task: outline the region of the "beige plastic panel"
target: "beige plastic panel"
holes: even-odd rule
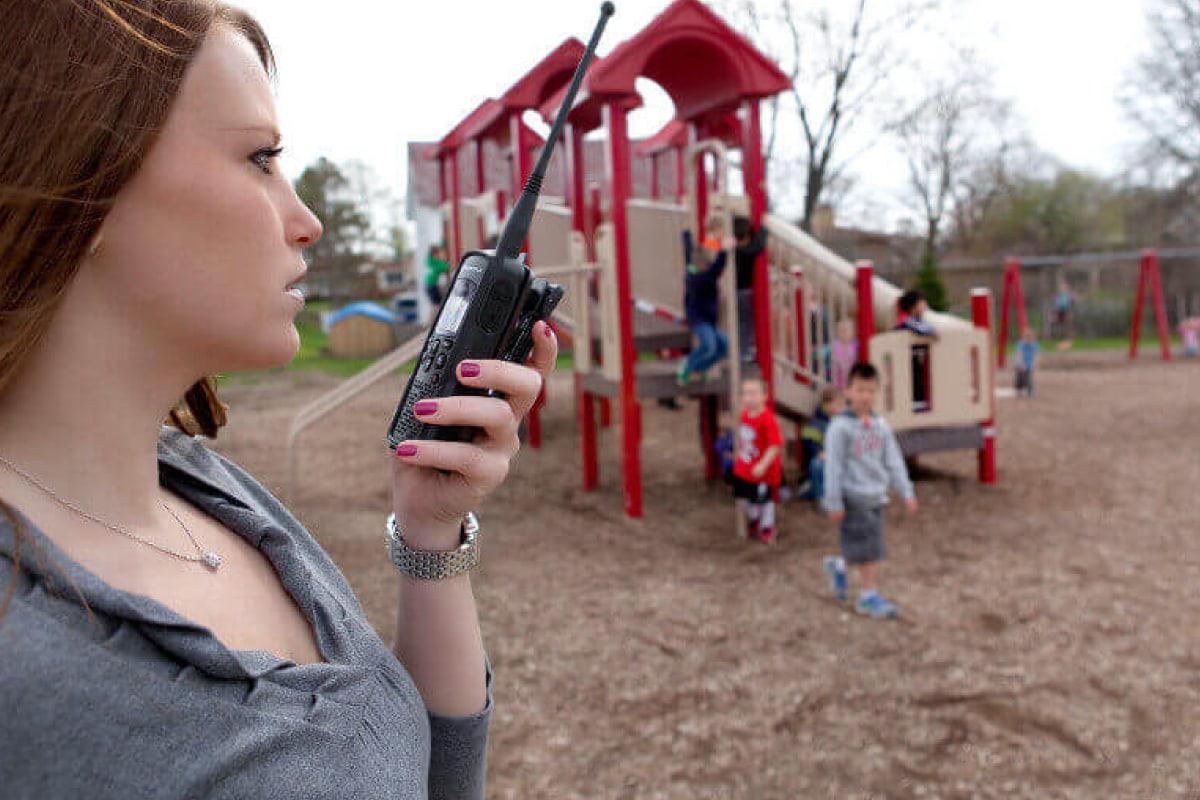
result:
[[[556,316],[564,318],[572,328],[575,343],[574,353],[575,371],[582,373],[589,372],[592,368],[592,350],[590,343],[595,332],[589,288],[591,273],[577,272],[561,282],[566,292],[556,311]],[[586,242],[582,233],[574,231],[569,236],[568,245],[570,266],[578,268],[584,267],[586,262]]]
[[[597,283],[600,318],[599,328],[601,337],[602,373],[605,378],[612,381],[621,381],[621,360],[619,330],[619,319],[613,226],[609,222],[598,226],[595,234],[596,254],[600,271]]]
[[[569,260],[568,244],[572,226],[571,210],[567,207],[546,202],[539,202],[531,224],[529,235],[530,261],[535,272],[541,267],[562,266],[568,264]]]
[[[990,335],[984,329],[944,330],[937,341],[915,336],[909,331],[894,331],[873,336],[870,346],[872,362],[881,373],[876,409],[897,432],[917,428],[959,425],[982,422],[992,417],[994,396]],[[912,348],[914,344],[930,344],[931,408],[924,412],[914,412],[912,400]]]
[[[495,211],[496,197],[493,191],[476,197],[460,199],[459,203],[462,244],[462,252],[483,249],[488,234],[489,218]],[[447,216],[447,225],[449,230],[453,230],[453,221]],[[449,204],[445,204],[443,211],[444,216],[449,214]]]
[[[636,199],[627,201],[630,264],[632,280],[632,294],[635,299],[644,300],[682,316],[685,269],[681,236],[682,232],[690,223],[691,216],[688,206]]]

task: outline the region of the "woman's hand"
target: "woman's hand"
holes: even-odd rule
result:
[[[420,401],[415,408],[417,419],[429,424],[473,426],[481,430],[472,442],[408,441],[401,443],[393,457],[393,508],[408,544],[418,550],[448,550],[458,546],[460,520],[465,513],[472,510],[506,478],[511,460],[519,450],[518,425],[534,404],[557,358],[557,340],[547,323],[539,322],[534,331],[534,346],[527,366],[494,360],[464,361],[457,366],[458,379],[466,386],[500,392],[504,398],[457,396]]]

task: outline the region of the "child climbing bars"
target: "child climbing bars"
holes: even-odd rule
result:
[[[883,598],[877,590],[878,567],[885,557],[882,505],[886,503],[889,486],[902,495],[909,513],[915,513],[918,506],[899,446],[889,425],[873,411],[879,375],[870,363],[857,363],[852,367],[846,392],[849,409],[832,419],[826,435],[826,487],[824,504],[830,518],[839,525],[841,555],[824,558],[824,566],[838,600],[847,598],[847,564],[856,567],[861,580],[862,592],[854,606],[857,613],[878,618],[893,618],[897,612],[895,605]]]
[[[685,260],[687,265],[685,288],[685,313],[689,327],[696,338],[696,345],[686,358],[680,362],[676,382],[686,386],[693,374],[702,374],[727,356],[728,340],[718,327],[719,309],[719,280],[726,266],[728,248],[732,245],[732,238],[721,239],[724,232],[724,220],[719,214],[709,215],[705,223],[705,236],[699,247],[695,247],[691,232],[686,230],[682,233]]]
[[[747,518],[749,538],[768,543],[776,542],[775,493],[782,480],[783,437],[773,412],[767,406],[767,388],[764,380],[758,377],[748,377],[742,381],[741,390],[743,407],[736,442],[737,452],[733,472],[733,488],[739,511]]]

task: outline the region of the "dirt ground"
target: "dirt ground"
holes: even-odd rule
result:
[[[781,543],[774,547],[735,539],[731,502],[723,486],[704,484],[695,413],[644,406],[645,519],[631,522],[622,513],[618,427],[603,433],[600,490],[581,492],[569,374],[553,380],[542,451],[524,450],[506,485],[483,507],[483,563],[474,581],[496,680],[488,791],[493,798],[1139,798],[1200,798],[1200,363],[1127,362],[1117,354],[1051,354],[1034,400],[1001,399],[998,423],[999,485],[978,485],[974,453],[947,453],[923,459],[919,515],[908,519],[896,503],[887,514],[890,556],[882,587],[902,610],[896,622],[867,621],[831,598],[819,562],[837,546],[833,526],[809,507],[794,502],[781,508]],[[309,374],[223,390],[233,421],[216,445],[283,496],[346,572],[381,636],[390,637],[395,613],[394,577],[382,550],[382,521],[390,502],[382,435],[402,386],[389,379],[301,435],[299,486],[288,488],[283,440],[292,415],[337,380]]]

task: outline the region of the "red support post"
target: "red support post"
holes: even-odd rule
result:
[[[482,195],[485,190],[485,148],[482,140],[475,140],[475,164],[476,196]],[[486,239],[486,222],[481,215],[477,220],[477,240],[482,248]]]
[[[682,203],[686,194],[685,179],[686,170],[685,167],[685,149],[681,146],[675,148],[675,166],[676,192],[677,202]]]
[[[704,239],[706,234],[705,225],[708,213],[708,187],[706,154],[703,150],[694,154],[695,162],[696,229],[697,246]]]
[[[588,249],[588,258],[593,261],[596,259],[595,242],[595,233],[602,221],[602,198],[601,187],[593,182],[588,188],[588,205],[586,217],[587,228],[585,233]],[[600,423],[602,428],[607,429],[611,427],[613,418],[610,399],[602,396],[599,400],[600,412]],[[594,287],[597,276],[593,275],[592,282]]]
[[[992,374],[992,393],[989,399],[990,417],[981,424],[983,436],[983,446],[978,452],[978,477],[980,482],[986,484],[995,484],[997,480],[995,441],[996,437],[995,418],[995,361],[989,357],[984,360]],[[992,299],[990,291],[984,288],[973,290],[971,296],[972,314],[974,326],[992,334]]]
[[[873,263],[869,261],[858,261],[856,265],[856,289],[857,313],[858,361],[867,363],[870,359],[870,340],[875,332],[873,297]]]
[[[794,302],[796,322],[797,350],[793,355],[796,363],[807,368],[806,333],[808,314],[802,280],[803,276],[803,271],[799,269],[793,269],[792,274],[797,281],[797,286],[794,293]],[[798,382],[805,384],[810,382],[809,378],[802,373],[798,372],[793,375]]]
[[[749,200],[750,221],[756,230],[762,227],[767,209],[767,183],[766,168],[762,152],[762,137],[759,99],[752,99],[745,102],[746,121],[744,139],[742,143],[744,188]],[[768,255],[765,249],[755,261],[753,277],[754,331],[756,351],[760,372],[766,381],[770,402],[774,402],[774,368],[770,321],[770,283]]]
[[[612,100],[603,105],[603,113],[609,135],[607,173],[610,179],[611,216],[614,229],[617,293],[620,324],[621,376],[620,404],[626,515],[633,518],[640,518],[643,513],[643,505],[640,460],[641,412],[635,393],[636,380],[632,314],[633,308],[627,203],[632,194],[631,158],[626,112],[620,100]]]
[[[597,183],[592,183],[589,188],[588,196],[587,227],[585,231],[588,247],[588,258],[593,261],[596,259],[595,240],[596,231],[602,222],[602,197],[601,188]]]
[[[1027,311],[1021,275],[1021,259],[1017,257],[1010,257],[1005,260],[1003,275],[1003,282],[1001,308],[999,318],[999,329],[998,340],[996,344],[998,365],[1003,368],[1006,362],[1006,354],[1008,346],[1008,325],[1010,305],[1015,305],[1017,320],[1017,339],[1021,337],[1028,324],[1027,319]]]
[[[581,375],[578,371],[575,375],[576,410],[580,433],[580,449],[583,477],[583,487],[585,491],[594,490],[598,483],[597,433],[596,428],[595,404],[593,396],[584,390]]]
[[[440,203],[446,203],[449,197],[448,183],[446,171],[447,163],[444,156],[439,155],[438,160]],[[452,243],[450,239],[450,226],[448,220],[442,216],[442,243],[446,248],[447,259],[452,251]]]
[[[476,190],[475,194],[479,195],[486,191],[485,149],[483,140],[476,140],[475,144],[476,160],[475,164],[476,168]]]
[[[546,401],[544,385],[528,415],[528,436],[530,446],[534,449],[540,449],[542,443],[540,417],[540,408],[544,406]]]
[[[449,262],[456,265],[461,259],[463,254],[462,249],[460,209],[460,185],[458,152],[456,148],[450,155],[451,178],[450,183],[451,188],[453,245],[453,257]]]
[[[705,455],[705,474],[707,480],[714,480],[720,477],[720,461],[716,453],[715,444],[718,434],[718,423],[719,407],[718,398],[714,395],[705,395],[699,404],[702,447]]]
[[[572,213],[572,229],[587,236],[585,209],[586,204],[584,178],[585,173],[583,132],[575,125],[568,125],[566,132],[567,147],[566,156],[568,200]]]
[[[1138,354],[1138,344],[1140,336],[1141,323],[1147,283],[1149,283],[1155,312],[1157,333],[1163,360],[1170,361],[1170,340],[1157,251],[1153,249],[1148,249],[1143,252],[1139,265],[1138,283],[1130,337],[1130,359],[1135,359]]]

